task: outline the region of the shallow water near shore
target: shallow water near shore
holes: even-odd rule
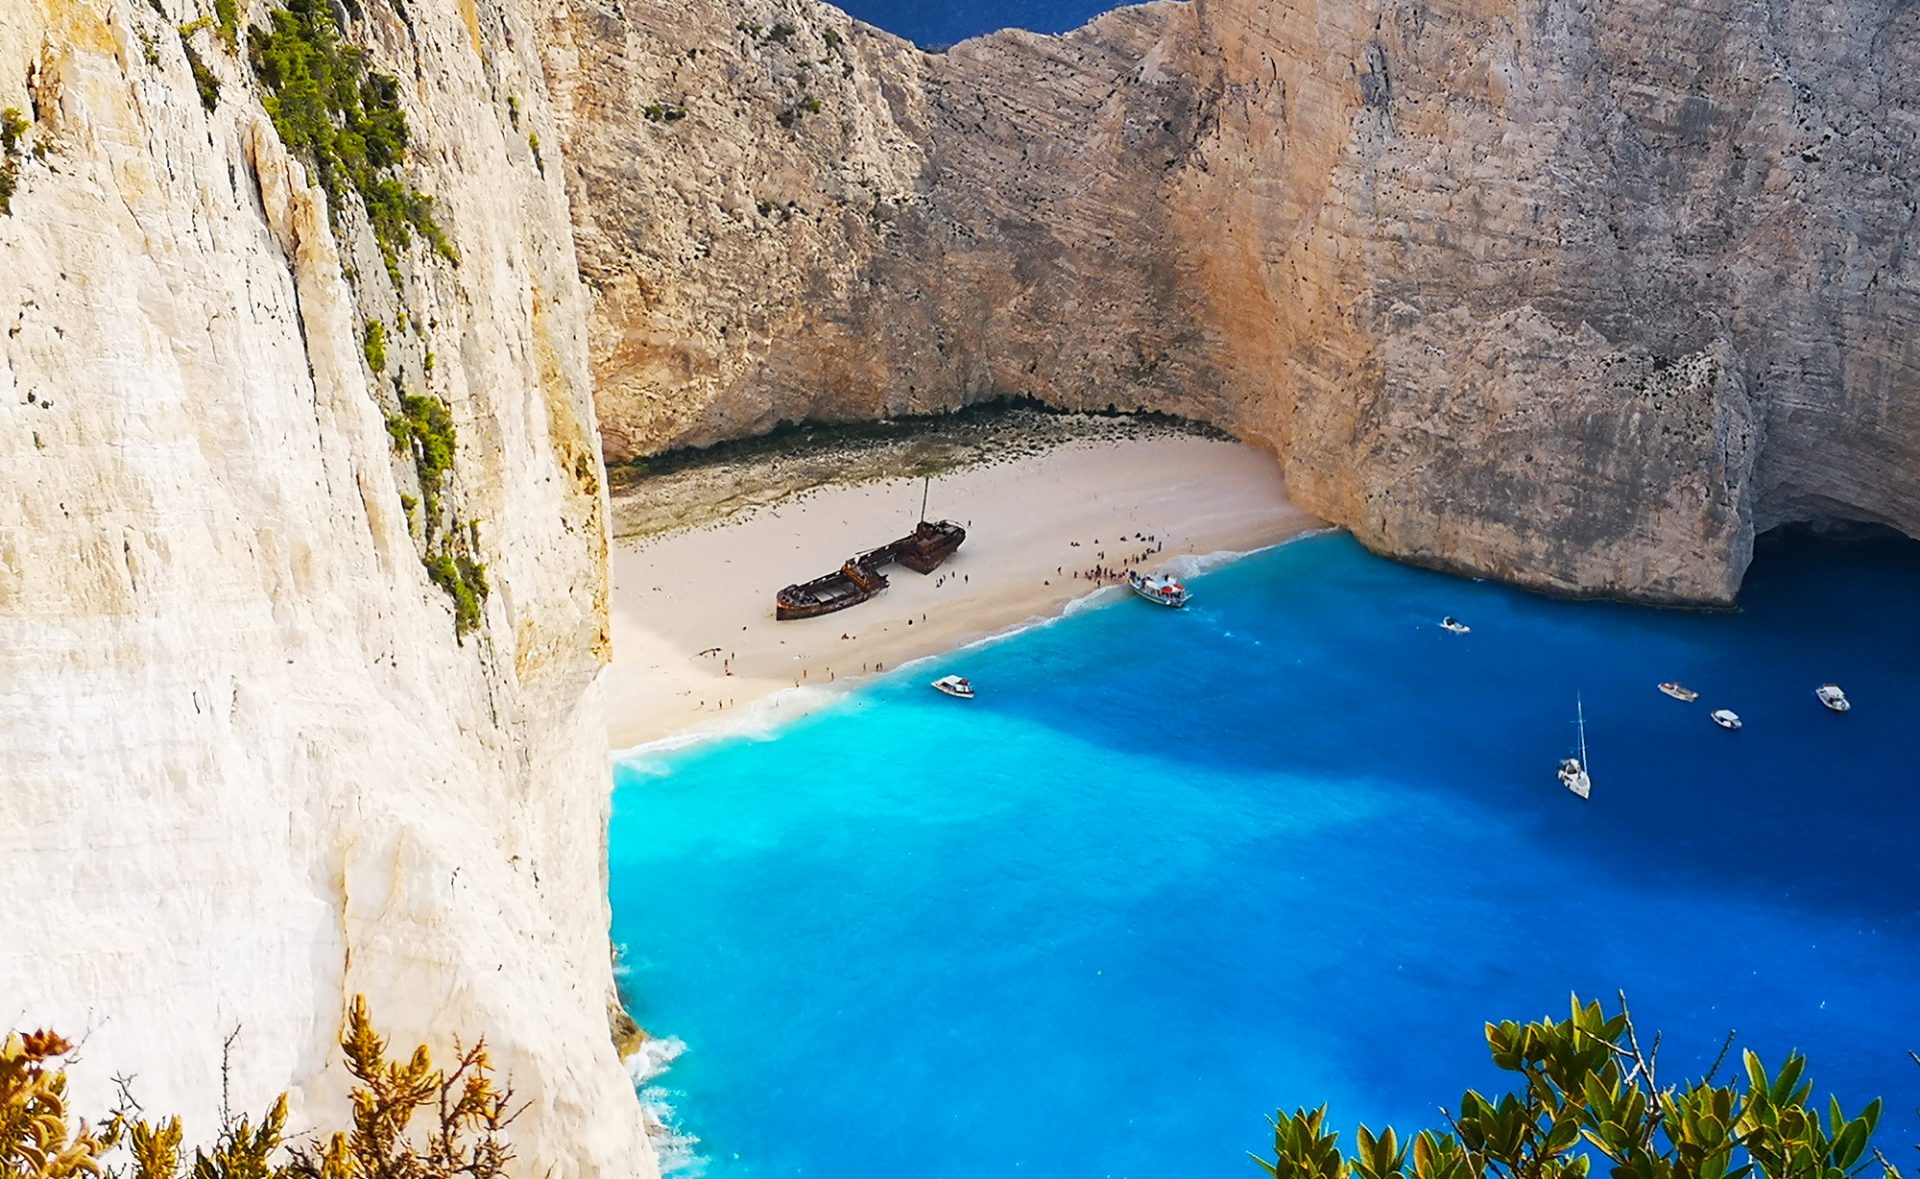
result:
[[[1482,1020],[1564,1014],[1567,993],[1628,993],[1642,1026],[1664,1028],[1663,1076],[1704,1071],[1729,1029],[1773,1063],[1792,1046],[1808,1052],[1816,1085],[1851,1106],[1886,1095],[1881,1145],[1896,1157],[1920,1137],[1920,1075],[1904,1052],[1920,1044],[1920,802],[1908,735],[1920,701],[1920,544],[1788,541],[1765,546],[1737,614],[1703,615],[1554,601],[1377,560],[1342,535],[1293,541],[1196,579],[1184,613],[1122,599],[890,676],[767,738],[731,740],[629,758],[617,766],[610,891],[636,1016],[688,1049],[652,1087],[693,1143],[686,1172],[721,1177],[1250,1176],[1273,1109],[1328,1102],[1334,1125],[1429,1125],[1465,1086],[1501,1083],[1485,1056]],[[1584,697],[1595,787],[1585,804],[1556,785],[1552,769],[1572,743],[1575,692]],[[925,686],[949,670],[972,677],[981,697],[953,702]],[[1832,678],[1857,704],[1845,717],[1823,711],[1811,689]],[[1730,735],[1706,719],[1722,705],[1741,712],[1747,728]],[[1687,706],[1654,690],[1672,677],[1703,693]],[[1474,626],[1458,638],[1434,625],[1446,613]]]

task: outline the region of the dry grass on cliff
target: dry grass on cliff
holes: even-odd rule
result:
[[[355,997],[339,1044],[356,1084],[350,1095],[354,1118],[351,1130],[286,1141],[287,1098],[283,1093],[257,1122],[230,1112],[212,1144],[193,1149],[190,1162],[183,1149],[185,1130],[178,1116],[149,1122],[122,1082],[122,1103],[95,1127],[68,1108],[66,1065],[75,1046],[53,1032],[10,1033],[0,1045],[0,1174],[12,1179],[78,1179],[83,1176],[146,1179],[499,1179],[512,1157],[504,1133],[517,1114],[510,1088],[496,1083],[483,1042],[457,1052],[452,1069],[436,1069],[424,1045],[403,1060],[389,1058],[387,1041],[375,1032],[363,998]]]

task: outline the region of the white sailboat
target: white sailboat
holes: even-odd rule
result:
[[[1583,800],[1589,798],[1591,785],[1588,763],[1588,754],[1585,736],[1583,704],[1577,695],[1576,701],[1579,736],[1579,757],[1562,760],[1557,777],[1565,787]]]

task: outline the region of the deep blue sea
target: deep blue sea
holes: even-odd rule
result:
[[[966,38],[1013,26],[1041,33],[1058,33],[1072,30],[1102,12],[1119,6],[1118,0],[835,0],[838,6],[855,17],[926,47],[945,47]]]
[[[1882,1145],[1900,1157],[1920,1138],[1920,1072],[1903,1054],[1920,1040],[1920,774],[1912,742],[1920,706],[1920,544],[1785,542],[1763,550],[1737,613],[1707,615],[1563,602],[1395,565],[1332,534],[1299,540],[1196,578],[1184,613],[1114,596],[1057,622],[900,672],[764,739],[733,739],[632,759],[618,766],[610,861],[615,938],[627,948],[627,986],[642,1024],[687,1049],[652,1085],[709,1177],[1249,1179],[1273,1110],[1328,1102],[1335,1124],[1425,1126],[1466,1087],[1500,1080],[1484,1056],[1483,1020],[1564,1015],[1567,995],[1628,993],[1642,1027],[1665,1029],[1664,1075],[1705,1069],[1729,1028],[1771,1061],[1800,1046],[1817,1084],[1851,1104],[1885,1093]],[[1553,780],[1572,739],[1576,692],[1584,698],[1595,788],[1584,804]],[[925,686],[948,670],[972,677],[980,698],[955,702]],[[1827,678],[1844,684],[1856,708],[1833,716],[1811,694]],[[1724,704],[1746,718],[1739,734],[1715,729],[1706,712]],[[1654,690],[1670,677],[1702,690],[1691,706]],[[1446,613],[1474,627],[1458,638],[1434,625]]]

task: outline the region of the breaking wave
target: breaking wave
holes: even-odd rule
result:
[[[672,1175],[684,1179],[700,1179],[706,1172],[706,1159],[698,1153],[699,1138],[682,1128],[674,1102],[681,1096],[679,1092],[656,1082],[686,1049],[686,1044],[677,1037],[650,1038],[626,1062],[627,1071],[641,1102],[646,1131],[653,1145],[663,1176]]]

